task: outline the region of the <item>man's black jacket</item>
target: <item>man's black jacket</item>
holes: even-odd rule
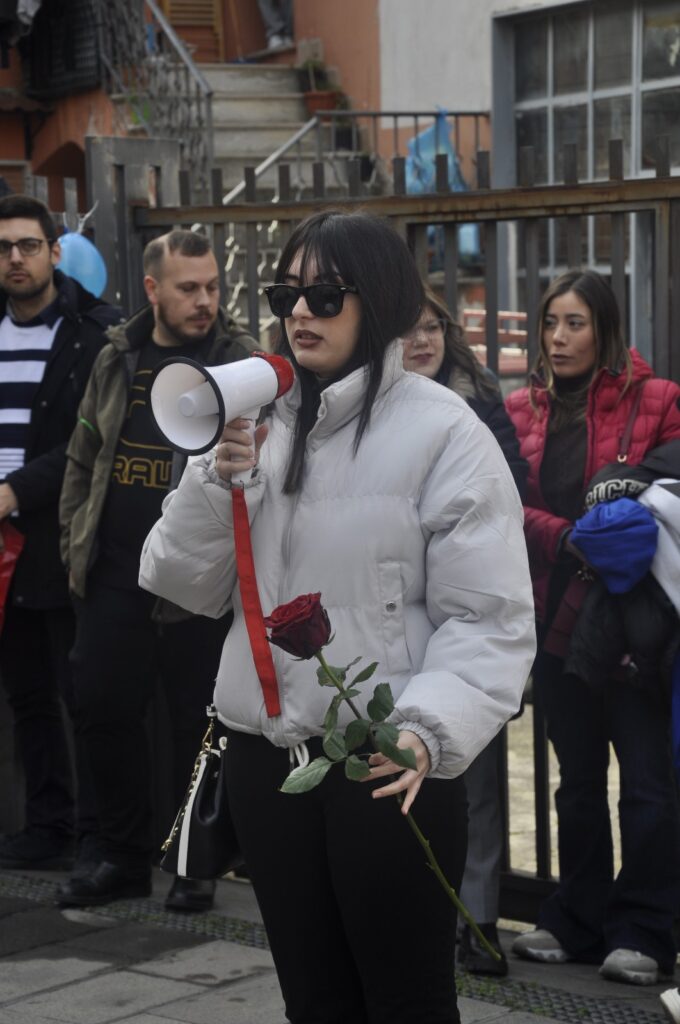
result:
[[[59,314],[63,317],[50,352],[43,377],[32,405],[24,466],[8,475],[6,481],[17,495],[20,516],[11,520],[25,536],[25,544],[15,571],[12,590],[13,602],[23,607],[43,609],[70,605],[67,580],[59,552],[58,502],[66,464],[66,447],[76,422],[77,412],[95,357],[105,342],[104,330],[122,320],[121,311],[96,298],[73,279],[55,270],[54,281],[58,291]],[[0,289],[0,319],[6,314],[7,296]]]

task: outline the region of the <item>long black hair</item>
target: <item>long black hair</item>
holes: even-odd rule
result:
[[[373,404],[381,382],[385,351],[391,341],[407,332],[418,319],[424,300],[423,287],[413,258],[405,242],[387,221],[362,212],[325,211],[308,217],[293,232],[282,253],[277,267],[275,282],[284,282],[294,260],[300,255],[299,280],[308,284],[308,269],[312,267],[315,281],[342,283],[356,288],[361,305],[361,319],[356,347],[349,361],[337,375],[336,380],[363,366],[366,372],[366,389],[354,438],[354,454],[370,421]],[[299,489],[303,477],[306,439],[315,422],[320,394],[319,382],[314,374],[297,363],[281,321],[281,333],[275,348],[293,362],[301,387],[301,403],[298,413],[293,446],[284,484],[284,493],[293,493]]]

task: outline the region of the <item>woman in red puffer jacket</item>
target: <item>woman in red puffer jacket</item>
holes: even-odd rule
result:
[[[543,707],[560,766],[560,786],[556,794],[560,871],[559,888],[541,907],[537,930],[518,937],[513,948],[520,957],[557,963],[572,959],[601,964],[600,973],[613,980],[651,985],[673,971],[676,949],[671,926],[680,909],[680,818],[670,755],[669,708],[660,691],[609,678],[595,689],[576,676],[563,674],[569,605],[577,604],[586,562],[570,539],[572,524],[584,513],[584,495],[594,474],[617,459],[634,466],[651,450],[680,437],[680,387],[657,377],[635,349],[628,351],[622,338],[617,300],[606,281],[594,271],[569,271],[549,285],[539,311],[539,352],[529,386],[511,394],[506,403],[529,467],[525,521],[539,627],[539,651],[534,668],[534,695]],[[622,869],[614,878],[612,839],[607,797],[607,771],[611,741],[619,763]],[[558,622],[563,649],[556,641]]]

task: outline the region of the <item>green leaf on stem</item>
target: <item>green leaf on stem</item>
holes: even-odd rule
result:
[[[361,662],[361,656],[358,656],[349,663],[345,668],[345,672],[349,671],[349,669],[359,662],[360,660]]]
[[[373,733],[375,737],[377,734],[377,730],[380,729],[381,735],[395,744],[397,743],[399,736],[399,730],[394,724],[385,722],[373,726]]]
[[[357,689],[350,688],[342,690],[342,699],[350,699],[358,695],[361,692]]]
[[[309,791],[321,782],[328,771],[332,766],[333,762],[324,757],[318,757],[306,766],[293,769],[286,778],[279,791],[294,794]]]
[[[373,662],[361,671],[352,681],[351,685],[355,685],[365,681],[373,675],[378,665],[378,662]]]
[[[375,740],[379,751],[391,760],[397,765],[404,768],[416,770],[417,764],[414,751],[410,749],[399,748],[396,744],[390,737],[389,731],[385,729],[385,725],[379,725],[375,730]]]
[[[326,755],[333,761],[338,761],[344,759],[347,755],[347,749],[344,737],[340,731],[335,730],[325,734],[323,741],[323,748]]]
[[[336,682],[331,679],[323,665],[320,665],[316,671],[318,682],[323,686],[329,686],[336,687]],[[346,669],[329,665],[329,667],[336,677],[339,682],[343,683],[346,677]]]
[[[366,761],[362,760],[358,756],[351,754],[345,762],[345,773],[347,778],[354,781],[360,781],[370,775],[370,769]]]
[[[376,686],[374,690],[373,698],[368,702],[367,709],[369,716],[373,722],[381,722],[394,710],[394,702],[391,689],[388,683],[381,683]]]
[[[365,719],[354,719],[348,725],[345,731],[345,742],[348,752],[353,750],[365,743],[368,736],[371,723]]]
[[[338,716],[338,704],[337,699],[334,699],[329,706],[323,720],[324,729],[327,734],[335,730],[337,726]]]

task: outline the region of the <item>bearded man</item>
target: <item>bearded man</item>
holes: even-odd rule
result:
[[[75,626],[65,572],[59,556],[58,501],[66,464],[66,448],[94,360],[105,342],[104,330],[121,319],[120,311],[102,302],[56,268],[61,255],[56,226],[46,206],[34,197],[9,194],[0,199],[0,516],[23,535],[23,544],[6,601],[3,633],[0,639],[0,674],[12,713],[15,746],[25,781],[24,822],[21,831],[0,839],[0,868],[28,869],[70,868],[74,854],[74,813],[73,770],[65,731],[60,696],[70,712],[74,713],[69,657]],[[79,790],[78,820],[85,825],[94,813],[77,729],[74,747]]]
[[[167,703],[173,747],[173,784],[176,806],[181,801],[205,726],[205,706],[211,703],[214,680],[230,616],[216,620],[155,606],[153,596],[137,587],[142,542],[160,514],[163,498],[178,482],[187,459],[171,450],[156,428],[150,408],[149,388],[156,365],[169,357],[185,356],[204,365],[219,365],[249,356],[257,344],[219,306],[219,271],[206,236],[178,229],[149,243],[144,254],[144,287],[150,304],[123,325],[112,330],[94,366],[67,453],[68,460],[60,506],[63,560],[68,572],[78,622],[72,658],[78,728],[87,752],[97,807],[97,827],[89,839],[89,854],[57,892],[61,906],[86,906],[128,897],[149,895],[154,854],[151,806],[151,775],[145,720],[157,677]],[[214,883],[176,877],[165,902],[171,909],[206,910],[213,904]]]

